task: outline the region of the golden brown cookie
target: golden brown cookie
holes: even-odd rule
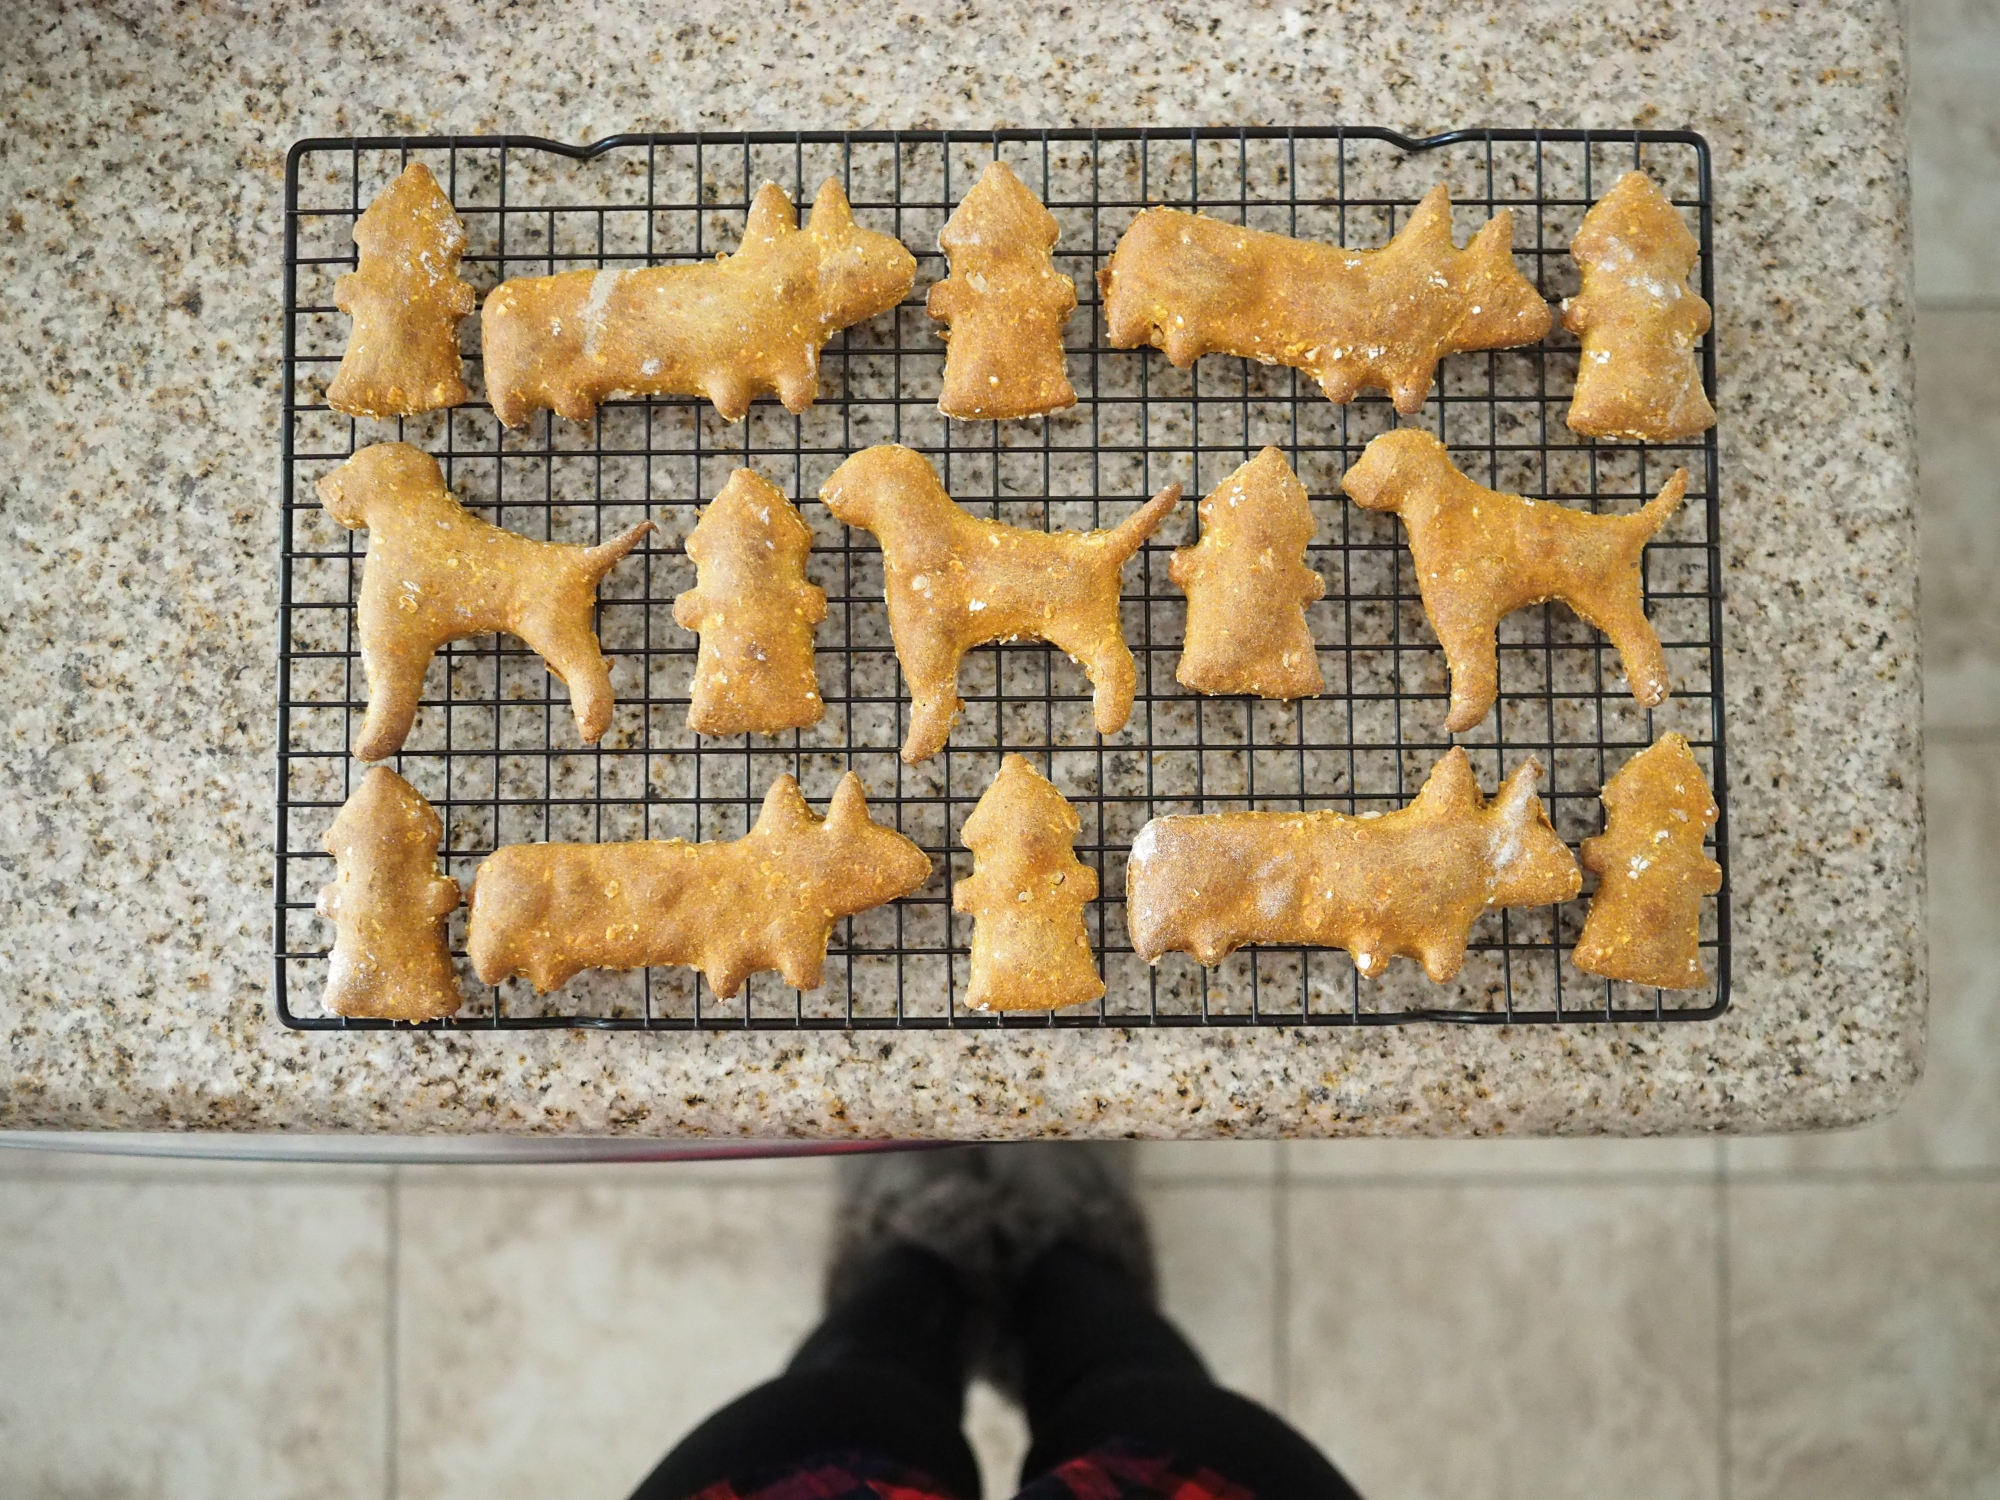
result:
[[[1341,481],[1346,493],[1364,508],[1399,513],[1406,529],[1423,605],[1445,653],[1451,681],[1447,730],[1460,733],[1478,724],[1498,697],[1496,622],[1516,609],[1559,599],[1608,637],[1619,652],[1636,700],[1650,708],[1665,700],[1670,687],[1664,653],[1642,606],[1642,550],[1682,503],[1687,472],[1676,469],[1656,497],[1632,515],[1598,515],[1487,489],[1456,470],[1438,438],[1417,429],[1398,429],[1376,437]]]
[[[1691,437],[1714,425],[1715,413],[1705,391],[1695,343],[1710,326],[1710,307],[1687,283],[1700,246],[1673,205],[1643,172],[1629,171],[1587,212],[1570,251],[1582,269],[1582,292],[1564,303],[1562,324],[1582,342],[1577,382],[1566,424],[1576,433],[1666,442]]]
[[[974,918],[967,1006],[976,1011],[1052,1010],[1095,1000],[1106,991],[1093,961],[1081,910],[1099,894],[1096,872],[1073,857],[1081,820],[1069,802],[1020,755],[1010,754],[964,824],[963,840],[975,855],[974,873],[954,886],[953,908]]]
[[[909,894],[924,884],[931,872],[930,859],[903,835],[870,819],[860,780],[850,772],[841,779],[824,820],[813,814],[789,774],[774,780],[753,830],[743,839],[692,844],[679,840],[594,844],[533,844],[502,847],[480,866],[471,893],[468,950],[480,979],[492,985],[523,974],[544,994],[588,968],[626,970],[662,964],[698,968],[721,998],[733,998],[751,973],[776,969],[788,984],[807,990],[820,986],[827,943],[835,921]]]
[[[496,527],[466,510],[447,487],[435,458],[405,443],[366,447],[316,484],[321,503],[340,525],[370,532],[355,622],[369,692],[367,716],[351,752],[361,760],[380,760],[399,750],[414,720],[427,667],[438,648],[451,641],[494,631],[524,639],[569,688],[579,734],[594,744],[609,726],[613,707],[608,668],[593,629],[594,592],[605,574],[655,527],[649,520],[594,548],[535,541]]]
[[[330,824],[324,847],[336,861],[336,880],[322,888],[315,907],[319,915],[335,924],[337,937],[330,955],[325,1005],[333,1014],[418,1022],[452,1014],[463,999],[446,938],[446,920],[460,902],[459,884],[438,871],[437,857],[443,830],[438,814],[416,790],[387,767],[372,767]]]
[[[1319,694],[1325,687],[1303,608],[1324,595],[1324,579],[1303,564],[1305,547],[1317,527],[1304,488],[1277,447],[1267,447],[1224,480],[1199,506],[1200,540],[1173,553],[1168,578],[1187,595],[1185,643],[1176,675],[1181,684],[1205,694],[1249,694],[1286,701]]]
[[[1702,901],[1722,888],[1722,868],[1704,852],[1704,838],[1719,814],[1700,767],[1683,736],[1667,733],[1646,750],[1631,758],[1601,791],[1609,819],[1604,833],[1581,844],[1582,865],[1600,876],[1580,938],[1570,955],[1578,968],[1603,977],[1671,989],[1698,989],[1708,982],[1699,955],[1699,921]]]
[[[1462,251],[1453,246],[1449,194],[1442,183],[1425,197],[1391,241],[1379,251],[1360,251],[1282,236],[1187,212],[1157,207],[1139,213],[1099,278],[1109,343],[1116,349],[1152,345],[1183,369],[1205,353],[1219,352],[1307,371],[1335,403],[1351,402],[1362,389],[1384,388],[1405,415],[1423,407],[1440,357],[1453,352],[1511,347],[1540,341],[1552,326],[1548,304],[1512,263],[1510,212],[1497,213]]]
[[[689,727],[701,734],[723,736],[752,732],[769,733],[816,724],[826,711],[818,689],[814,656],[814,627],[827,617],[825,592],[805,579],[805,561],[812,543],[811,532],[783,492],[748,468],[736,470],[689,535],[685,551],[697,566],[697,586],[675,599],[675,623],[700,635],[688,720]]]
[[[950,276],[930,287],[927,306],[930,316],[946,325],[947,353],[940,410],[958,419],[1009,419],[1041,415],[1075,405],[1076,396],[1066,374],[1063,328],[1078,302],[1073,281],[1054,267],[1050,252],[1060,234],[1056,219],[1003,161],[995,160],[945,223],[939,242],[949,261]]]
[[[1464,749],[1453,747],[1439,762],[1412,804],[1381,816],[1353,817],[1329,811],[1301,813],[1244,812],[1155,818],[1141,830],[1128,858],[1128,918],[1134,949],[1151,963],[1168,951],[1184,951],[1211,967],[1245,943],[1290,944],[1346,948],[1363,976],[1377,977],[1395,955],[1417,959],[1434,982],[1450,981],[1463,965],[1471,925],[1488,908],[1554,904],[1576,896],[1581,879],[1571,852],[1552,829],[1533,788],[1541,768],[1531,758],[1515,770],[1489,804],[1483,797]]]
[[[818,191],[807,228],[797,229],[791,200],[776,184],[764,183],[751,206],[739,250],[709,263],[617,270],[583,270],[503,282],[485,301],[482,321],[486,384],[496,414],[507,427],[521,427],[535,409],[548,408],[571,421],[586,421],[612,392],[705,396],[728,422],[742,419],[755,396],[774,392],[790,412],[804,412],[816,399],[819,354],[835,332],[895,307],[914,283],[915,259],[895,238],[859,227],[837,180],[829,177]]]
[[[973,646],[993,641],[1040,640],[1057,646],[1078,662],[1094,686],[1094,717],[1100,735],[1116,733],[1128,719],[1136,690],[1136,669],[1120,621],[1121,568],[1179,500],[1180,486],[1171,485],[1114,528],[1083,533],[1030,531],[976,518],[952,501],[927,459],[907,448],[882,444],[848,458],[821,487],[820,498],[839,521],[872,532],[881,544],[892,639],[912,697],[911,720],[901,757],[914,765],[943,749],[962,702],[955,689],[959,660]]]
[[[457,325],[475,307],[475,290],[456,274],[468,240],[462,223],[426,165],[414,162],[357,218],[352,235],[359,248],[358,269],[341,277],[334,287],[334,306],[354,319],[347,347],[326,399],[335,410],[354,416],[389,419],[454,406],[466,400]]]

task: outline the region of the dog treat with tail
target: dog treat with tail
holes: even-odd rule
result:
[[[426,672],[435,651],[448,642],[484,633],[510,633],[525,641],[569,689],[578,730],[584,742],[595,743],[609,726],[613,709],[609,672],[593,627],[594,594],[601,579],[655,527],[644,521],[606,543],[589,547],[536,541],[499,528],[466,510],[447,487],[435,458],[405,443],[368,446],[317,482],[320,503],[341,526],[370,532],[355,618],[360,656],[369,691],[368,710],[351,752],[362,761],[382,760],[400,749],[414,721]]]
[[[801,414],[816,400],[819,353],[837,331],[895,307],[909,291],[917,269],[913,255],[895,238],[858,226],[839,183],[830,177],[820,188],[806,228],[797,228],[791,198],[776,184],[765,182],[751,205],[737,253],[694,265],[576,271],[505,281],[487,297],[481,318],[486,382],[496,416],[508,427],[522,426],[534,410],[548,408],[571,421],[586,421],[612,392],[705,396],[727,422],[741,420],[755,396],[775,392],[788,411]]]
[[[1289,944],[1346,948],[1363,977],[1378,977],[1396,955],[1416,959],[1436,983],[1454,979],[1463,965],[1471,926],[1490,908],[1546,905],[1574,898],[1582,880],[1571,852],[1552,829],[1533,787],[1541,769],[1532,758],[1519,766],[1490,803],[1483,797],[1465,750],[1456,746],[1441,758],[1413,803],[1378,817],[1356,817],[1325,810],[1305,813],[1242,812],[1158,817],[1142,827],[1128,859],[1128,920],[1134,948],[1151,963],[1169,951],[1183,951],[1210,967],[1246,943]]]
[[[835,921],[909,894],[923,885],[932,871],[929,857],[899,832],[870,820],[861,781],[851,772],[842,777],[824,819],[814,815],[789,774],[773,781],[754,827],[743,839],[692,844],[679,840],[594,844],[538,844],[503,846],[480,866],[470,897],[468,950],[479,977],[490,985],[523,974],[544,994],[588,968],[624,970],[676,964],[699,969],[719,997],[733,998],[751,973],[774,969],[794,988],[811,989],[821,985],[826,946]]]
[[[1449,192],[1441,183],[1424,198],[1390,242],[1377,251],[1353,250],[1279,235],[1184,211],[1156,207],[1139,213],[1099,276],[1109,342],[1115,349],[1152,345],[1183,369],[1205,353],[1219,352],[1306,371],[1335,403],[1351,402],[1362,389],[1384,388],[1404,415],[1422,408],[1441,357],[1452,352],[1503,348],[1539,342],[1552,326],[1549,305],[1512,262],[1510,212],[1501,210],[1462,251],[1453,245]]]
[[[1341,481],[1344,491],[1363,508],[1398,513],[1406,529],[1424,610],[1444,649],[1451,687],[1446,729],[1461,733],[1477,725],[1497,699],[1497,623],[1505,614],[1533,605],[1560,599],[1616,646],[1636,700],[1651,708],[1666,700],[1670,686],[1664,651],[1643,609],[1641,560],[1644,548],[1680,506],[1686,490],[1686,470],[1675,470],[1657,496],[1632,515],[1598,515],[1487,489],[1457,470],[1438,438],[1417,429],[1396,429],[1374,438]]]
[[[911,722],[900,756],[913,765],[941,751],[962,703],[955,681],[964,652],[989,641],[1039,640],[1055,645],[1078,662],[1093,685],[1095,728],[1103,736],[1123,728],[1135,698],[1137,673],[1120,620],[1121,570],[1179,500],[1180,485],[1170,485],[1113,528],[1082,533],[1032,531],[974,517],[949,497],[928,460],[908,448],[882,444],[848,458],[828,479],[819,496],[840,522],[872,532],[881,544],[891,636],[912,697]]]

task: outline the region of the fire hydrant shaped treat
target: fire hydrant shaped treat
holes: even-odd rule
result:
[[[1010,754],[964,824],[963,839],[975,856],[974,873],[954,886],[953,908],[974,918],[967,1006],[976,1011],[1052,1010],[1087,1002],[1102,997],[1106,988],[1095,967],[1082,913],[1099,892],[1096,872],[1073,856],[1081,821],[1071,804],[1020,755]]]
[[[752,732],[771,733],[814,725],[825,715],[815,670],[814,629],[827,615],[825,591],[806,581],[805,562],[811,547],[811,531],[783,492],[748,468],[736,470],[689,535],[685,550],[697,567],[697,585],[674,601],[675,623],[700,635],[688,717],[689,727],[701,734],[723,736]]]
[[[1570,251],[1582,270],[1582,291],[1563,305],[1562,325],[1582,339],[1578,375],[1566,425],[1585,435],[1661,442],[1691,438],[1715,424],[1715,413],[1705,391],[1695,345],[1711,325],[1710,307],[1687,283],[1700,246],[1679,213],[1645,173],[1629,171],[1586,213]]]
[[[1316,529],[1306,490],[1277,448],[1267,447],[1220,483],[1198,506],[1200,541],[1173,552],[1168,578],[1187,595],[1185,642],[1176,675],[1178,682],[1203,694],[1248,694],[1285,701],[1318,695],[1325,687],[1304,608],[1324,595],[1324,579],[1304,564],[1305,547]]]
[[[358,268],[336,281],[333,304],[354,319],[347,346],[326,398],[334,409],[350,416],[390,419],[458,405],[466,400],[457,326],[475,307],[476,291],[456,274],[468,239],[462,223],[426,165],[414,162],[357,218],[352,235],[359,249]]]
[[[1643,609],[1641,560],[1644,548],[1682,503],[1688,476],[1676,469],[1655,498],[1631,515],[1597,515],[1488,489],[1458,471],[1438,438],[1417,429],[1397,429],[1374,438],[1341,481],[1347,494],[1364,508],[1397,513],[1404,523],[1424,609],[1444,650],[1451,683],[1447,730],[1462,733],[1478,724],[1498,697],[1497,623],[1514,610],[1558,599],[1612,640],[1636,699],[1650,708],[1666,700],[1670,687],[1664,651]]]
[[[1700,962],[1699,924],[1702,901],[1722,888],[1722,868],[1704,852],[1704,839],[1719,813],[1698,761],[1683,736],[1669,733],[1627,762],[1600,792],[1608,817],[1606,832],[1581,844],[1582,864],[1601,878],[1572,957],[1578,968],[1603,977],[1671,989],[1700,989],[1709,979]]]
[[[443,823],[425,798],[389,768],[371,767],[330,825],[324,847],[334,857],[337,875],[317,896],[316,912],[335,924],[337,937],[330,955],[324,1005],[335,1015],[419,1022],[447,1015],[458,1009],[462,996],[446,938],[446,920],[460,902],[460,886],[437,869]]]
[[[1075,405],[1076,396],[1066,374],[1063,328],[1078,302],[1073,281],[1054,267],[1050,252],[1060,235],[1057,220],[1005,163],[996,159],[946,222],[939,243],[948,257],[950,275],[930,288],[927,306],[930,316],[946,325],[947,351],[940,410],[958,419],[1010,419],[1042,415]]]
[[[435,458],[405,443],[387,443],[365,448],[317,482],[319,501],[340,525],[370,532],[355,621],[369,697],[367,715],[351,750],[359,760],[381,760],[400,749],[414,721],[427,668],[438,648],[451,641],[487,633],[508,633],[525,641],[569,689],[579,735],[594,744],[609,726],[614,705],[608,669],[592,624],[599,581],[655,527],[644,521],[610,541],[591,547],[535,541],[497,527],[468,511],[446,486]]]

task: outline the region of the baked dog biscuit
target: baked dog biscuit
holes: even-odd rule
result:
[[[1073,857],[1081,820],[1069,802],[1020,755],[1010,754],[964,824],[963,839],[975,855],[975,872],[953,888],[953,908],[974,918],[967,1006],[976,1011],[1053,1010],[1098,999],[1106,990],[1093,961],[1081,910],[1099,894],[1096,872]]]
[[[679,840],[594,844],[533,844],[502,847],[481,865],[472,889],[467,948],[480,979],[492,985],[523,974],[544,994],[588,968],[626,970],[658,965],[693,966],[723,999],[735,996],[751,973],[776,969],[789,985],[809,990],[821,984],[826,946],[835,921],[908,894],[928,880],[931,862],[913,842],[870,819],[861,782],[851,771],[840,780],[824,820],[812,814],[791,775],[776,778],[751,833],[739,840],[692,844]]]
[[[1094,718],[1099,735],[1122,729],[1131,711],[1138,676],[1120,621],[1121,569],[1179,500],[1180,486],[1170,485],[1114,528],[1081,533],[1031,531],[973,517],[950,498],[927,459],[906,447],[884,445],[867,449],[843,462],[820,490],[820,498],[840,522],[872,532],[881,544],[891,635],[912,696],[911,723],[900,756],[914,765],[943,749],[962,702],[955,687],[960,659],[971,648],[991,641],[1037,640],[1056,645],[1080,664],[1094,687]]]
[[[825,715],[815,672],[814,629],[827,615],[825,591],[805,580],[805,561],[813,540],[807,525],[781,491],[748,468],[736,470],[688,536],[685,551],[697,566],[697,585],[674,601],[675,623],[700,635],[687,722],[697,733],[720,736],[811,726]]]
[[[994,160],[947,221],[939,237],[951,274],[930,288],[927,305],[930,316],[946,325],[947,352],[940,408],[947,416],[963,419],[1009,419],[1041,415],[1075,405],[1076,396],[1066,374],[1062,329],[1078,303],[1073,281],[1054,267],[1050,252],[1060,233],[1056,219],[1003,161]]]
[[[1322,576],[1303,565],[1304,550],[1316,527],[1305,489],[1277,448],[1269,446],[1223,481],[1199,506],[1200,541],[1173,553],[1168,578],[1188,595],[1185,640],[1176,676],[1183,685],[1205,694],[1248,694],[1284,700],[1318,695],[1325,687],[1303,608],[1325,593]]]
[[[468,239],[462,223],[426,165],[414,162],[360,214],[352,232],[359,251],[357,269],[336,281],[333,305],[354,319],[349,341],[326,398],[333,409],[352,416],[389,419],[454,406],[466,401],[457,329],[476,304],[474,288],[456,275]]]
[[[1377,977],[1395,955],[1418,959],[1433,982],[1449,982],[1462,968],[1472,923],[1489,908],[1546,905],[1575,897],[1581,877],[1570,851],[1550,826],[1533,786],[1541,770],[1532,759],[1519,766],[1490,803],[1483,798],[1465,751],[1455,746],[1439,762],[1412,804],[1378,817],[1353,817],[1330,811],[1299,813],[1245,812],[1155,818],[1141,829],[1128,860],[1128,921],[1135,950],[1151,963],[1168,951],[1184,951],[1210,967],[1244,944],[1264,943],[1346,948],[1363,977]]]
[[[359,760],[381,760],[400,749],[413,722],[429,662],[442,644],[480,634],[503,632],[524,640],[569,689],[580,736],[594,744],[609,726],[613,705],[608,668],[593,629],[594,594],[601,579],[655,527],[649,520],[594,548],[536,541],[499,528],[467,511],[447,487],[435,458],[405,443],[366,447],[317,483],[319,500],[333,518],[348,529],[368,529],[369,540],[355,619],[370,703],[352,752]]]
[[[1715,424],[1715,413],[1704,389],[1695,343],[1711,324],[1710,306],[1687,285],[1700,246],[1676,209],[1643,172],[1628,171],[1586,214],[1570,251],[1582,270],[1582,292],[1564,303],[1562,325],[1582,339],[1578,375],[1566,425],[1584,435],[1662,441],[1690,438]]]
[[[422,795],[386,766],[369,769],[328,828],[324,847],[335,859],[337,876],[318,893],[316,912],[336,925],[324,1004],[333,1014],[417,1022],[452,1014],[463,998],[446,939],[446,919],[460,902],[460,885],[438,871],[437,857],[443,830],[439,816]]]
[[[819,354],[835,332],[895,307],[914,283],[915,259],[895,238],[859,227],[838,181],[829,177],[819,189],[807,227],[799,230],[790,198],[776,184],[765,182],[751,205],[738,251],[703,264],[611,270],[580,270],[503,282],[485,300],[482,323],[486,383],[496,416],[508,427],[520,427],[537,408],[583,423],[612,392],[705,396],[727,422],[741,420],[755,396],[774,392],[791,413],[804,412],[816,398]]]
[[[1582,865],[1600,876],[1580,938],[1570,955],[1578,968],[1603,977],[1671,989],[1695,989],[1707,984],[1699,953],[1699,918],[1703,899],[1720,891],[1723,871],[1704,851],[1704,837],[1718,819],[1718,810],[1699,765],[1682,735],[1669,733],[1627,762],[1600,793],[1608,815],[1607,830],[1581,844]]]
[[[1345,492],[1364,508],[1399,513],[1406,529],[1423,606],[1445,652],[1451,685],[1446,729],[1460,733],[1478,724],[1498,697],[1497,622],[1513,610],[1558,599],[1607,636],[1618,650],[1636,700],[1650,708],[1665,700],[1670,688],[1664,652],[1642,606],[1642,551],[1682,502],[1688,476],[1676,469],[1656,497],[1632,515],[1598,515],[1487,489],[1456,470],[1438,438],[1417,429],[1398,429],[1376,437],[1341,481]]]
[[[1351,402],[1362,389],[1384,388],[1405,415],[1423,407],[1440,357],[1456,351],[1496,349],[1538,342],[1552,326],[1549,306],[1512,263],[1510,212],[1498,212],[1462,251],[1453,246],[1449,192],[1441,183],[1425,197],[1389,243],[1377,251],[1360,251],[1282,236],[1179,210],[1152,207],[1138,214],[1099,276],[1109,343],[1115,348],[1158,347],[1175,366],[1186,368],[1204,353],[1219,352],[1306,371],[1335,403]]]

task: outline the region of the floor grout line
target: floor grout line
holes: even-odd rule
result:
[[[1730,1500],[1733,1493],[1733,1460],[1731,1440],[1731,1329],[1732,1323],[1730,1261],[1730,1206],[1731,1182],[1726,1163],[1727,1140],[1718,1153],[1718,1170],[1715,1184],[1717,1307],[1717,1455],[1719,1500]]]
[[[400,1210],[401,1168],[391,1168],[387,1192],[385,1219],[387,1231],[385,1319],[385,1355],[384,1470],[385,1500],[399,1500],[399,1323],[400,1301]]]
[[[1272,1387],[1275,1409],[1289,1418],[1291,1411],[1289,1332],[1291,1313],[1291,1280],[1289,1222],[1291,1174],[1289,1152],[1276,1152],[1272,1182],[1273,1271],[1271,1315]]]
[[[2000,725],[1982,726],[1927,724],[1922,729],[1923,738],[1947,744],[1980,744],[2000,741]]]

